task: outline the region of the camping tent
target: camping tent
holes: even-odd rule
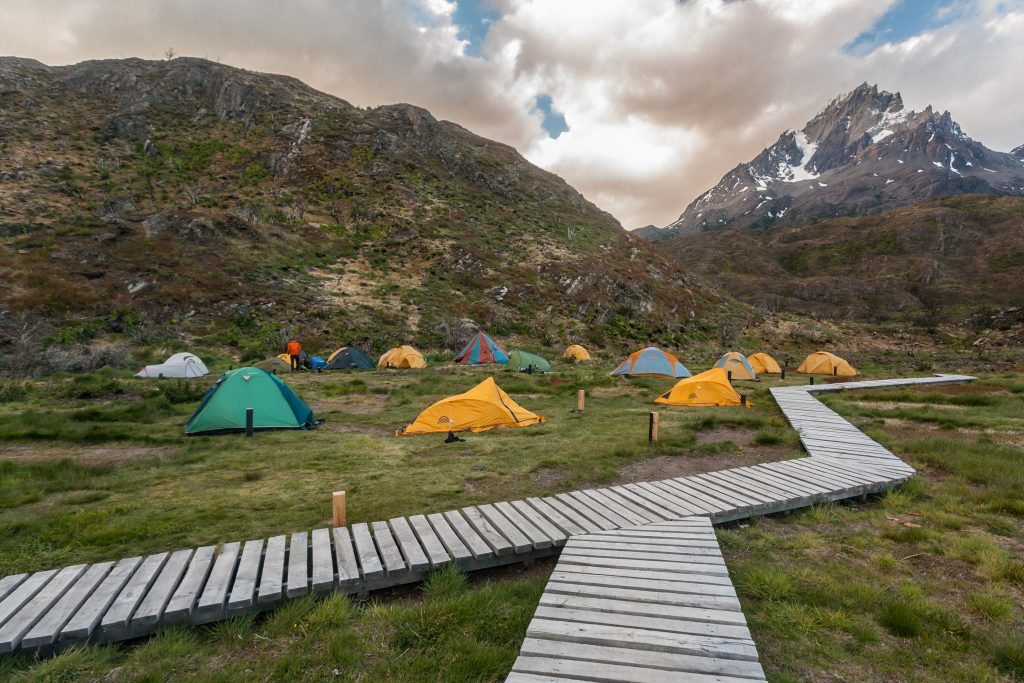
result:
[[[280,356],[275,356],[255,364],[254,367],[271,372],[291,372],[290,360],[282,360]]]
[[[589,353],[583,346],[576,344],[572,344],[567,347],[563,353],[563,358],[575,362],[583,362],[591,360],[591,357]]]
[[[328,360],[325,370],[358,369],[371,369],[375,367],[370,358],[362,351],[355,347],[344,347],[332,353]]]
[[[691,374],[676,357],[655,347],[649,347],[633,353],[618,367],[610,374],[614,376],[661,376],[675,378],[690,377]]]
[[[683,379],[673,386],[669,391],[655,399],[655,403],[673,406],[739,406],[741,402],[740,397],[730,383],[726,371],[720,368],[713,368],[707,371],[691,377]]]
[[[191,353],[181,352],[171,356],[164,362],[160,364],[148,365],[141,369],[135,376],[147,378],[194,378],[207,375],[209,371],[201,359]]]
[[[780,374],[782,370],[778,363],[769,355],[765,353],[759,352],[750,355],[747,359],[756,373],[761,374]]]
[[[833,375],[841,377],[851,377],[858,374],[857,370],[850,365],[847,361],[829,352],[820,351],[808,355],[798,368],[796,372],[807,374],[818,374]]]
[[[731,373],[731,380],[752,380],[756,379],[756,372],[748,360],[742,353],[736,352],[730,352],[725,354],[715,363],[714,367],[724,369],[727,374]]]
[[[507,364],[509,354],[481,329],[453,359],[457,363],[472,365],[492,362],[502,364]]]
[[[185,426],[185,435],[211,434],[244,431],[246,422],[246,409],[253,408],[254,428],[258,430],[281,429],[305,429],[315,424],[312,411],[288,386],[282,379],[264,370],[253,367],[244,367],[225,373],[210,389]]]
[[[465,393],[446,398],[428,407],[408,426],[397,431],[398,435],[407,435],[469,431],[480,432],[501,427],[523,427],[544,422],[544,417],[533,413],[520,406],[498,387],[493,378],[490,377]]]
[[[548,361],[540,356],[519,350],[513,350],[509,355],[509,360],[506,369],[512,369],[521,372],[530,372],[547,373],[551,372],[551,367]]]
[[[393,348],[384,353],[378,361],[377,367],[400,368],[423,368],[427,366],[424,358],[420,352],[413,347],[408,345]]]
[[[313,355],[309,360],[309,364],[310,368],[316,371],[322,370],[327,366],[327,361],[318,355]]]

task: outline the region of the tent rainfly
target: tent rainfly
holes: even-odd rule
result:
[[[543,423],[545,418],[520,406],[489,377],[469,391],[443,399],[427,408],[409,425],[397,431],[395,435],[411,435],[468,431],[481,432],[497,428],[523,427]]]
[[[280,356],[275,356],[255,364],[253,367],[271,372],[290,372],[291,370],[290,360],[286,359],[282,360]]]
[[[715,368],[720,368],[726,371],[728,377],[731,372],[731,380],[752,380],[756,379],[756,372],[748,360],[742,353],[736,352],[730,352],[723,355],[714,365]]]
[[[563,358],[572,362],[583,362],[590,361],[591,357],[588,351],[583,346],[576,344],[567,346],[563,353]]]
[[[766,353],[759,352],[749,355],[747,359],[754,370],[758,374],[779,374],[783,371],[775,359]]]
[[[841,377],[850,377],[858,375],[858,371],[845,360],[829,352],[820,351],[808,355],[798,368],[796,372],[807,374],[816,374],[831,375]]]
[[[227,372],[211,387],[194,413],[186,424],[185,433],[190,436],[244,431],[246,426],[246,410],[253,408],[254,429],[259,430],[288,429],[305,429],[315,426],[314,416],[311,410],[280,377],[255,367],[245,367]]]
[[[426,362],[422,354],[412,346],[406,345],[393,348],[384,353],[378,360],[377,367],[382,368],[422,368],[426,367]]]
[[[186,352],[181,352],[171,356],[161,364],[147,365],[137,373],[135,377],[152,378],[195,378],[207,375],[209,371],[201,359],[193,354]]]
[[[726,371],[720,368],[713,368],[707,371],[680,381],[667,392],[655,399],[655,403],[673,406],[705,407],[712,406],[741,406],[741,398],[729,381]],[[748,400],[747,407],[751,405]]]
[[[510,369],[523,372],[551,373],[551,368],[550,364],[546,359],[534,354],[519,350],[513,350],[509,355],[509,360],[506,369]]]
[[[329,356],[324,370],[370,369],[374,369],[375,365],[365,353],[356,347],[344,347],[337,350]]]
[[[508,355],[503,348],[499,345],[485,332],[480,330],[454,358],[454,362],[469,365],[488,363],[506,364],[509,360]]]
[[[676,357],[655,347],[649,347],[633,353],[610,374],[614,376],[647,376],[677,378],[690,377],[691,373]]]

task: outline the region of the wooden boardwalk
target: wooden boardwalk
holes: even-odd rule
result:
[[[519,655],[507,679],[508,683],[535,683],[560,680],[655,682],[673,681],[750,683],[766,680],[709,519],[702,516],[572,537],[564,547],[529,627]]]
[[[112,642],[144,636],[167,625],[208,623],[244,613],[267,610],[300,595],[333,591],[357,594],[421,580],[429,569],[453,564],[470,571],[556,554],[570,537],[700,516],[723,522],[883,491],[908,479],[914,470],[814,398],[812,393],[860,388],[967,382],[972,376],[940,375],[926,378],[780,388],[771,390],[787,419],[798,430],[810,457],[670,479],[569,492],[547,497],[465,507],[458,510],[379,521],[173,551],[0,578],[0,655],[25,648],[46,652],[83,642]]]

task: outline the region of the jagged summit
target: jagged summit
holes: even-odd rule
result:
[[[644,231],[643,237],[661,239],[732,226],[755,227],[797,223],[824,216],[868,214],[939,196],[970,193],[1024,195],[1024,168],[1019,149],[1010,155],[993,151],[966,135],[948,111],[937,113],[930,105],[918,113],[905,108],[901,95],[864,83],[851,91],[834,99],[798,131],[784,131],[775,143],[749,162],[741,164],[725,175],[719,183],[692,202],[674,223],[659,231]]]

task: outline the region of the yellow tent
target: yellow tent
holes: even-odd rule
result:
[[[757,374],[780,374],[782,371],[776,360],[766,353],[759,352],[746,357]]]
[[[291,362],[291,358],[289,354],[283,353],[275,356],[290,366]]]
[[[571,344],[563,351],[563,358],[575,362],[581,362],[590,361],[591,357],[588,351],[580,345],[576,344]]]
[[[858,371],[845,360],[831,353],[821,351],[810,354],[798,367],[797,372],[807,374],[817,374],[832,375],[842,377],[850,377],[858,375]]]
[[[667,392],[655,399],[655,403],[673,406],[739,406],[741,402],[739,394],[735,391],[728,379],[726,371],[720,368],[713,368],[707,371],[691,377],[682,379]],[[751,405],[748,400],[747,407]]]
[[[714,367],[726,370],[727,376],[731,373],[731,380],[756,380],[756,372],[748,360],[742,353],[736,352],[727,352],[715,363]]]
[[[469,431],[480,432],[501,427],[523,427],[544,422],[544,417],[535,414],[518,405],[490,377],[465,393],[446,398],[428,407],[408,426],[397,431],[396,435],[407,435]]]
[[[383,354],[378,361],[377,366],[381,368],[422,368],[426,367],[426,363],[421,353],[411,346],[407,345],[393,348]]]

